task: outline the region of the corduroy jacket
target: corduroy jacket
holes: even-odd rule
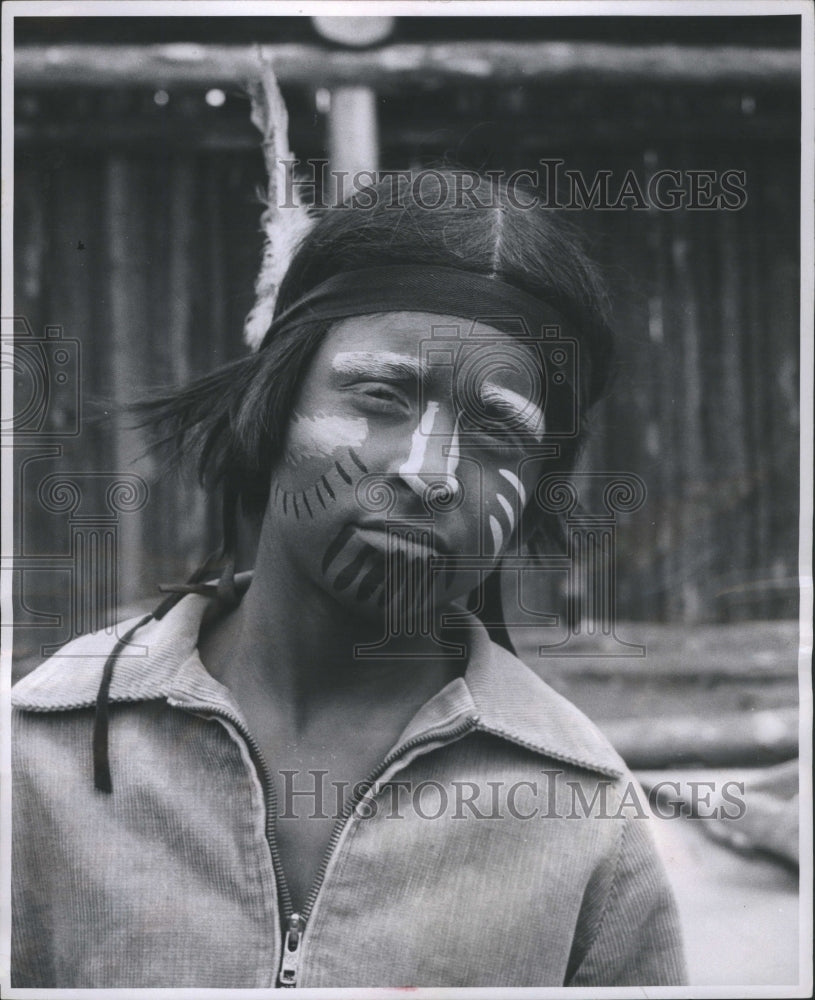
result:
[[[142,627],[117,659],[111,688],[110,747],[113,794],[94,788],[92,748],[93,710],[103,666],[117,636],[98,633],[75,641],[14,687],[12,984],[17,987],[308,987],[623,986],[680,984],[685,974],[675,904],[654,848],[642,796],[623,763],[592,723],[514,657],[492,643],[474,619],[467,671],[431,699],[415,716],[346,820],[340,822],[311,903],[293,926],[277,891],[274,831],[262,765],[234,697],[205,670],[195,650],[206,598],[189,595],[162,620]]]

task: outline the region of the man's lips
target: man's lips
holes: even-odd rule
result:
[[[425,528],[420,526],[399,525],[380,523],[363,523],[355,526],[358,538],[377,549],[387,553],[390,546],[414,558],[425,558],[443,556],[449,551],[445,543]]]

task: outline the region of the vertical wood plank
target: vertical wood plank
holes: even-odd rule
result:
[[[149,443],[144,431],[130,427],[132,421],[122,408],[138,398],[138,386],[147,384],[152,373],[151,351],[144,349],[150,342],[145,305],[150,300],[147,276],[147,234],[144,208],[139,199],[140,165],[122,153],[112,153],[106,158],[104,195],[105,235],[108,258],[108,321],[105,333],[109,386],[120,408],[111,416],[112,457],[114,471],[135,471],[150,481],[154,480],[155,463],[149,456],[143,457]],[[122,519],[119,532],[120,598],[123,603],[132,602],[155,590],[155,585],[145,544],[149,518],[153,516],[154,502]]]

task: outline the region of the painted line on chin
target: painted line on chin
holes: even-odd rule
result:
[[[343,567],[337,575],[333,583],[333,588],[338,591],[347,589],[355,580],[359,576],[364,564],[370,557],[373,550],[364,545],[357,553],[350,562]]]
[[[329,544],[324,554],[321,566],[323,574],[326,574],[330,566],[345,546],[352,535],[354,531],[353,525],[348,524],[343,527]]]

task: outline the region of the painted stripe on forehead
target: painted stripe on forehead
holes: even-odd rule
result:
[[[402,381],[409,380],[426,381],[429,376],[429,368],[414,356],[392,352],[353,351],[349,352],[338,352],[331,361],[331,369],[338,374],[355,377],[371,377]]]
[[[542,440],[544,432],[544,415],[540,407],[531,400],[520,394],[510,389],[491,382],[485,382],[481,388],[481,395],[484,402],[496,404],[512,414],[513,418],[539,442]]]

